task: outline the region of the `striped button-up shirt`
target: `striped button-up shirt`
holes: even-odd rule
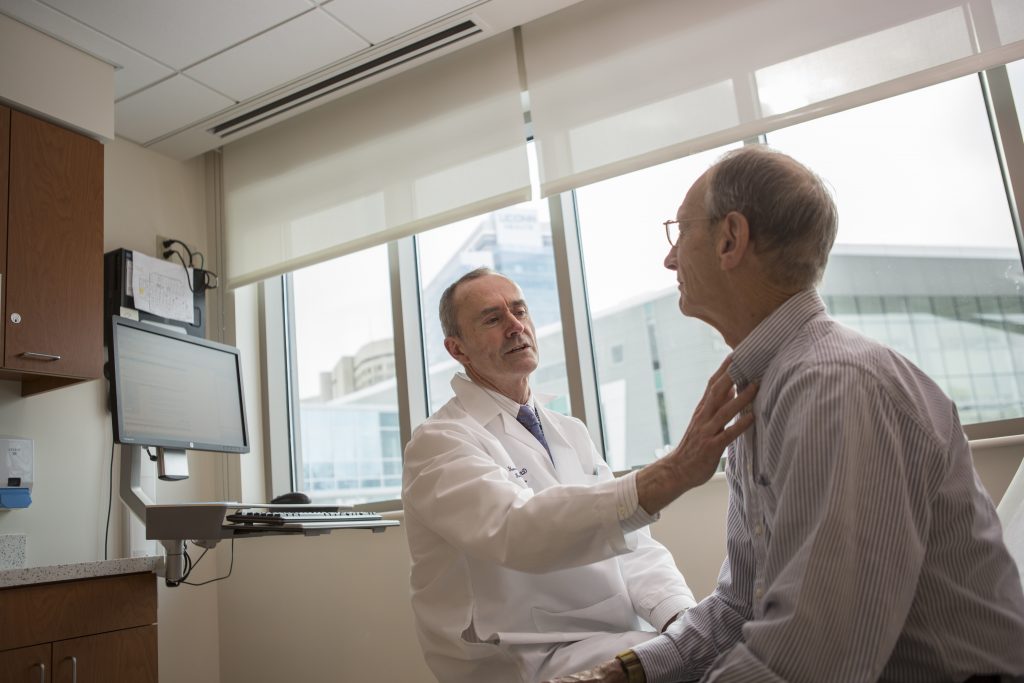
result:
[[[954,405],[926,375],[895,352],[831,320],[814,290],[792,296],[735,348],[729,372],[739,387],[759,381],[754,425],[729,448],[727,474],[730,489],[726,557],[715,593],[684,614],[665,634],[635,648],[650,683],[699,679],[719,681],[960,681],[974,674],[1024,674],[1024,598],[1018,571],[1005,546],[993,504],[979,483]]]

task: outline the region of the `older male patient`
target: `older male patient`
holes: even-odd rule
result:
[[[836,232],[837,209],[820,179],[792,158],[764,147],[752,146],[729,153],[694,183],[678,210],[664,265],[678,275],[681,312],[714,326],[734,350],[728,372],[738,385],[761,383],[753,408],[754,426],[730,447],[727,471],[730,488],[726,557],[715,592],[676,621],[666,634],[644,642],[589,671],[559,681],[807,681],[1017,681],[1024,673],[1024,600],[1017,568],[1007,552],[992,502],[979,484],[955,406],[927,376],[899,354],[831,320],[814,288],[823,273]]]
[[[443,683],[526,683],[596,664],[607,652],[627,648],[652,637],[694,604],[693,596],[667,550],[652,539],[645,528],[669,501],[710,477],[726,444],[751,423],[747,417],[727,424],[754,395],[753,388],[738,396],[723,368],[714,376],[684,438],[674,452],[642,470],[615,480],[593,445],[582,422],[545,409],[531,392],[529,378],[539,363],[536,336],[522,292],[514,282],[488,269],[475,269],[445,290],[439,306],[447,351],[466,369],[451,380],[455,397],[417,429],[405,452],[403,502],[412,562],[412,603],[425,660]]]

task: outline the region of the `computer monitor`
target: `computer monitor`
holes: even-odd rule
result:
[[[113,433],[115,441],[126,446],[157,449],[160,478],[181,479],[188,477],[186,450],[244,453],[250,451],[243,397],[239,349],[148,323],[112,315],[110,353]]]

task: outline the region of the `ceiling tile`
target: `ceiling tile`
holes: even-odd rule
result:
[[[23,23],[116,66],[115,77],[115,97],[120,98],[169,76],[173,71],[148,57],[109,38],[51,8],[33,0],[0,0],[0,11]]]
[[[318,70],[369,46],[367,42],[355,35],[321,10],[313,10],[188,69],[186,74],[237,100],[245,100]]]
[[[143,144],[198,121],[235,104],[231,100],[184,76],[178,75],[120,101],[115,104],[115,128],[118,136]]]
[[[185,68],[310,9],[311,3],[305,0],[143,0],[44,0],[46,4],[129,46],[134,48],[175,69]]]
[[[371,3],[364,0],[336,0],[323,5],[323,9],[337,17],[360,35],[376,44],[461,9],[480,3],[464,0],[419,0],[412,2],[405,0],[375,0]]]

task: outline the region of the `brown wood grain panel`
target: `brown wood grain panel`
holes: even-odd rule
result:
[[[6,291],[6,261],[7,239],[8,205],[10,131],[10,122],[11,110],[7,107],[0,106],[0,320],[4,319]],[[0,324],[0,349],[3,349],[4,326]]]
[[[91,378],[102,375],[102,312],[103,148],[99,142],[17,111],[11,111],[11,119],[6,290],[4,367],[47,374]],[[60,360],[33,359],[22,355],[27,352],[60,356]],[[10,316],[20,314],[21,322],[15,325]]]
[[[32,585],[0,589],[0,650],[8,649],[155,623],[157,615],[156,578],[152,573],[132,574],[47,584]]]
[[[26,371],[7,370],[0,368],[0,380],[20,382],[22,396],[28,396],[79,383],[87,380],[80,378],[64,377],[45,375],[39,375]]]
[[[53,683],[154,683],[158,681],[157,626],[146,626],[57,642],[53,644]]]
[[[47,376],[29,375],[23,374],[21,378],[21,396],[29,396],[78,383],[86,380],[78,378],[69,378],[53,376]]]
[[[52,680],[51,653],[51,644],[45,644],[1,652],[0,653],[0,682],[7,683],[38,683],[42,681],[48,683]]]

